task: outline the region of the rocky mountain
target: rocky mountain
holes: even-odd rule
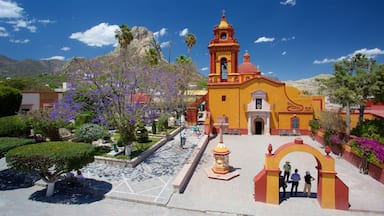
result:
[[[53,72],[59,71],[66,63],[65,61],[55,60],[38,60],[26,59],[21,61],[12,59],[2,55],[0,55],[0,77],[25,77],[32,76],[40,74],[49,74]]]
[[[294,81],[290,80],[286,81],[282,81],[286,83],[286,85],[287,85],[295,87],[306,92],[310,95],[319,95],[319,88],[320,86],[316,79],[327,79],[334,76],[331,74],[319,74],[319,75],[309,78],[302,79]]]

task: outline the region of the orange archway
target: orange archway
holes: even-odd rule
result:
[[[317,162],[318,172],[317,198],[322,208],[341,209],[346,210],[349,208],[348,197],[348,187],[337,177],[337,173],[335,171],[335,160],[329,155],[329,151],[326,155],[324,155],[312,146],[303,143],[302,138],[297,138],[293,142],[282,145],[273,153],[270,146],[269,152],[265,157],[265,164],[264,169],[259,172],[254,178],[254,195],[255,201],[259,201],[274,204],[279,204],[279,165],[281,160],[288,154],[294,152],[305,152],[314,156]]]

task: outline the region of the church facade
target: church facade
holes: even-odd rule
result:
[[[278,134],[286,133],[289,135],[308,134],[310,130],[309,121],[315,118],[319,111],[324,108],[324,98],[321,96],[310,96],[304,95],[302,91],[296,88],[290,86],[286,86],[285,83],[274,80],[264,76],[258,68],[251,63],[251,59],[249,53],[245,52],[243,56],[243,63],[239,65],[238,57],[240,46],[237,40],[234,36],[234,27],[228,23],[223,13],[220,23],[214,27],[214,37],[210,42],[208,47],[210,56],[210,71],[208,79],[208,91],[206,99],[207,117],[205,124],[211,128],[217,126],[216,122],[218,117],[225,115],[228,120],[228,131],[235,131],[239,133],[251,135],[256,134]]]

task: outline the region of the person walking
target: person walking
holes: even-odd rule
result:
[[[285,199],[286,193],[286,189],[287,185],[285,179],[282,174],[282,171],[280,171],[279,174],[279,189],[282,188],[283,188],[283,196]]]
[[[185,145],[186,141],[186,134],[185,129],[181,131],[180,136],[181,140],[180,141],[180,148],[183,149],[184,147],[183,146]]]
[[[287,183],[289,181],[289,177],[291,173],[291,166],[289,161],[286,161],[286,162],[283,167],[284,172],[284,176],[283,176]]]
[[[308,198],[309,197],[311,196],[311,181],[315,180],[315,178],[311,176],[309,171],[306,171],[306,175],[304,177],[305,183],[303,193],[305,194],[306,192]]]
[[[299,182],[301,179],[300,175],[298,173],[298,169],[295,169],[293,174],[291,176],[292,185],[291,188],[291,196],[293,196],[293,192],[295,189],[295,196],[297,196],[297,191],[299,183]]]

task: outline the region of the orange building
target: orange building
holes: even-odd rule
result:
[[[229,131],[236,131],[242,134],[285,134],[289,135],[308,134],[310,130],[309,123],[324,106],[324,98],[321,96],[305,96],[302,91],[293,87],[287,86],[282,82],[276,81],[264,76],[258,68],[251,63],[251,59],[249,53],[245,52],[242,65],[238,65],[238,54],[240,46],[236,38],[234,38],[234,27],[228,23],[223,13],[219,25],[214,27],[214,37],[210,42],[208,47],[210,55],[210,69],[206,102],[207,115],[206,124],[212,127],[218,117],[224,115],[228,117]]]

